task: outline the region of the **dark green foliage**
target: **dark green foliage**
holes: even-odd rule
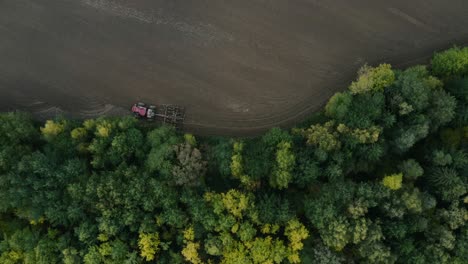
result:
[[[442,168],[435,168],[430,174],[429,180],[433,187],[437,190],[436,193],[440,195],[441,199],[445,201],[451,201],[456,200],[467,193],[467,186],[465,182],[467,177],[461,178],[456,170],[451,168],[444,167]]]
[[[147,143],[151,148],[150,152],[148,153],[146,163],[148,168],[150,172],[157,172],[165,177],[169,177],[171,173],[172,169],[172,165],[171,161],[173,160],[175,155],[173,146],[181,141],[176,135],[174,129],[167,126],[163,126],[148,133],[147,138]]]
[[[373,94],[363,94],[354,96],[351,104],[346,114],[342,119],[337,119],[341,122],[353,128],[363,128],[363,129],[371,127],[373,125],[382,117],[385,104],[385,96],[381,93],[375,93]]]
[[[337,264],[346,263],[344,257],[331,250],[327,247],[323,245],[320,241],[315,241],[310,239],[306,242],[305,249],[303,250],[301,259],[303,263],[331,264]]]
[[[438,90],[433,92],[432,96],[432,100],[430,109],[428,113],[431,118],[433,128],[436,129],[445,124],[449,122],[455,117],[455,113],[457,102],[455,98],[443,90]]]
[[[400,172],[401,171],[402,172],[404,177],[409,180],[412,181],[416,180],[419,177],[423,175],[424,171],[423,169],[417,161],[413,159],[409,159],[404,161],[399,165]]]
[[[337,93],[331,97],[327,104],[325,108],[325,112],[328,117],[336,119],[341,120],[346,117],[347,114],[348,116],[348,111],[351,105],[353,98],[351,94],[346,92],[342,93]]]
[[[262,222],[267,223],[278,224],[283,225],[285,224],[294,217],[294,212],[291,207],[291,205],[288,200],[274,193],[262,195],[257,203],[258,205],[259,217]]]
[[[29,115],[22,113],[8,113],[0,115],[0,173],[8,172],[11,168],[15,166],[18,159],[31,152],[34,145],[38,140],[39,134],[36,128],[35,128]]]
[[[209,171],[213,174],[213,177],[217,177],[214,175],[219,175],[226,178],[231,175],[231,171],[230,166],[232,154],[232,143],[230,139],[224,138],[213,138],[209,143],[207,151],[208,167]]]
[[[445,84],[445,89],[453,96],[459,100],[459,102],[464,102],[468,101],[468,77],[463,79],[456,79],[449,81]],[[464,103],[458,103],[455,112],[456,116],[455,117],[455,124],[460,127],[468,122],[468,104]]]
[[[294,173],[294,180],[297,185],[303,188],[309,186],[318,180],[321,174],[321,169],[319,165],[318,161],[314,160],[314,153],[308,149],[304,151],[298,153],[296,170]]]
[[[387,63],[374,68],[365,66],[348,90],[334,95],[321,113],[315,115],[302,125],[290,131],[274,128],[261,137],[236,139],[216,137],[196,138],[167,126],[152,128],[142,126],[133,118],[102,118],[80,122],[60,118],[39,124],[23,113],[0,113],[0,263],[116,263],[299,263],[418,263],[468,263],[468,245],[468,87],[467,48],[455,48],[434,56],[431,69],[418,65],[404,70],[393,70]]]

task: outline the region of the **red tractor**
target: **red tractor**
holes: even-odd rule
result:
[[[140,118],[144,118],[151,121],[156,120],[163,122],[161,123],[169,124],[177,126],[182,125],[185,117],[185,109],[182,107],[174,105],[147,105],[141,102],[138,102],[132,106],[131,110],[135,117]]]
[[[151,105],[149,106],[148,106],[144,103],[138,102],[132,106],[131,110],[134,115],[139,118],[144,118],[153,119],[154,117],[156,106]]]

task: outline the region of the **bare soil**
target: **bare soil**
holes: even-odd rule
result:
[[[273,126],[291,126],[322,106],[334,92],[345,89],[361,65],[388,62],[398,66],[427,62],[433,52],[457,44],[468,44],[468,1],[464,0],[322,0],[131,0],[0,0],[0,110],[18,109],[31,111],[38,117],[46,118],[59,114],[82,118],[126,114],[131,104],[140,100],[150,103],[179,104],[187,108],[187,130],[203,134],[250,135],[259,133]]]

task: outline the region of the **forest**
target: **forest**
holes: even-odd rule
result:
[[[323,110],[292,129],[273,128],[262,136],[251,138],[203,137],[182,133],[169,126],[147,127],[132,117],[74,120],[59,118],[40,123],[24,112],[0,113],[0,263],[68,264],[199,263],[247,264],[252,263],[315,263],[322,264],[355,263],[468,263],[468,48],[454,47],[445,51],[435,53],[429,65],[412,66],[406,69],[394,69],[388,64],[362,67],[349,87],[331,97]]]

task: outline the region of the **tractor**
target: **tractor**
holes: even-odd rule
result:
[[[167,124],[176,126],[180,126],[183,124],[185,117],[185,108],[180,106],[164,104],[160,105],[149,105],[139,102],[134,104],[131,108],[131,112],[132,112],[134,116],[140,119],[144,119],[150,121],[159,121],[163,123],[163,124]]]

